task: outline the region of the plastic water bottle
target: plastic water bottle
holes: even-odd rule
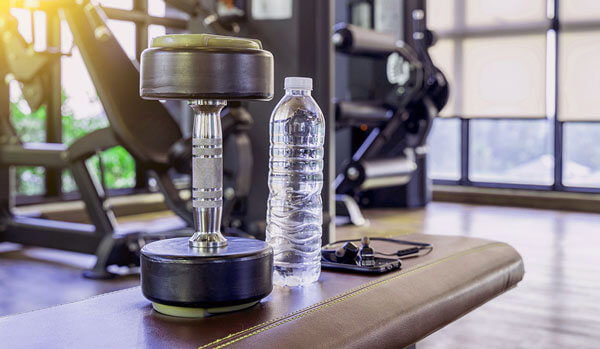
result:
[[[288,77],[285,81],[285,94],[273,111],[270,121],[270,155],[268,184],[270,191],[267,210],[267,219],[266,240],[274,249],[274,284],[289,286],[307,285],[318,280],[320,273],[322,222],[322,202],[321,193],[323,182],[323,163],[325,124],[323,113],[311,95],[312,78]]]

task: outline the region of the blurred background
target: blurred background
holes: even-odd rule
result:
[[[99,256],[114,256],[111,250],[100,251],[100,239],[111,239],[123,230],[137,233],[149,229],[163,233],[191,225],[185,210],[168,200],[189,200],[189,170],[176,161],[189,160],[183,153],[171,163],[153,168],[124,141],[92,149],[83,161],[93,180],[79,188],[69,166],[23,166],[18,158],[24,147],[71,150],[70,146],[97,130],[118,128],[106,111],[112,95],[126,93],[123,87],[95,89],[113,69],[138,73],[140,55],[157,35],[191,32],[248,36],[259,39],[275,56],[275,96],[272,102],[231,104],[235,120],[244,141],[223,159],[234,159],[230,169],[235,187],[225,199],[235,203],[223,225],[264,239],[268,140],[268,116],[283,92],[283,76],[311,76],[316,84],[313,94],[327,117],[327,132],[324,198],[324,239],[416,233],[470,236],[509,242],[523,255],[527,273],[519,287],[424,340],[425,347],[531,347],[591,347],[598,342],[600,276],[597,272],[600,227],[600,0],[96,0],[90,12],[101,14],[101,20],[89,17],[93,45],[86,49],[120,57],[102,67],[77,46],[71,28],[78,18],[64,18],[67,6],[87,6],[90,0],[0,0],[0,21],[12,18],[20,36],[18,47],[31,59],[0,70],[0,98],[8,97],[8,109],[0,112],[0,281],[0,316],[33,310],[139,284],[135,268],[144,239],[124,240],[125,256],[100,265]],[[424,66],[429,56],[448,81],[449,100],[431,113],[413,107],[424,99],[404,100],[407,89],[390,80],[389,52],[377,45],[391,42],[393,52],[400,41],[416,57],[408,66]],[[395,118],[403,125],[385,141],[386,151],[374,160],[392,160],[392,166],[379,168],[389,177],[373,188],[364,183],[339,185],[363,147]],[[184,103],[161,101],[155,108],[167,110],[182,139],[190,135],[192,115]],[[376,48],[366,54],[332,38],[351,26],[355,36]],[[89,280],[80,276],[95,265],[121,275],[111,280]],[[250,147],[254,163],[250,167],[232,154],[242,154]],[[170,188],[151,172],[158,168],[173,182]],[[138,99],[137,80],[122,84]],[[22,219],[45,219],[23,228]],[[34,67],[39,56],[51,63]],[[7,29],[3,28],[0,38],[8,42]],[[394,67],[403,68],[409,54]],[[127,118],[128,110],[114,114]],[[339,223],[336,215],[349,215]],[[416,79],[412,69],[407,80]],[[415,20],[415,11],[425,16]],[[416,142],[411,132],[422,136]],[[111,47],[112,36],[119,42]]]
[[[438,42],[430,51],[435,62],[445,74],[451,84],[450,101],[435,121],[429,141],[430,153],[428,164],[433,183],[474,186],[545,189],[549,190],[596,192],[600,185],[600,148],[592,146],[600,133],[600,102],[596,83],[600,78],[600,4],[593,0],[575,0],[563,1],[555,14],[556,3],[551,0],[427,0],[427,25],[438,34]],[[46,106],[32,112],[24,100],[17,81],[10,81],[11,119],[22,140],[29,142],[52,140],[69,144],[83,134],[107,125],[102,106],[66,23],[60,21],[60,33],[51,33],[60,39],[60,50],[71,52],[71,56],[61,58],[61,139],[48,138]],[[76,189],[67,170],[49,180],[44,169],[39,167],[18,167],[17,193],[25,196],[49,194],[54,195],[59,190],[66,193]],[[101,153],[106,167],[105,185],[111,189],[131,188],[136,186],[135,162],[121,146]],[[143,27],[144,35],[140,35],[140,26],[132,21],[109,19],[108,26],[131,59],[136,59],[144,45],[138,40],[149,40],[166,32],[165,26],[152,24]],[[47,49],[47,13],[12,7],[9,12],[18,20],[19,33],[39,51]],[[166,12],[164,0],[149,0],[145,10],[150,16],[164,17]],[[123,10],[134,10],[134,0],[99,0],[102,6]],[[186,18],[184,14],[172,8],[169,14]],[[97,158],[91,158],[92,167],[97,167]]]

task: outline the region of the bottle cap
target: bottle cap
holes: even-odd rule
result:
[[[312,90],[312,78],[300,77],[286,77],[284,81],[284,89],[295,89]]]

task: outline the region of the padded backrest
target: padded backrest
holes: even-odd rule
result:
[[[74,40],[80,51],[116,137],[135,158],[149,164],[167,164],[169,147],[182,137],[179,127],[166,109],[159,101],[149,100],[143,100],[139,95],[139,72],[119,44],[115,37],[111,35],[104,23],[104,14],[85,0],[82,5],[75,5],[64,9],[65,17],[73,34]]]

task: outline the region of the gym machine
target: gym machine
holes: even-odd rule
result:
[[[322,191],[323,203],[323,242],[335,241],[333,219],[335,206],[332,183],[335,175],[334,126],[332,98],[334,91],[333,47],[330,40],[334,23],[333,17],[336,0],[245,0],[223,1],[179,0],[166,0],[167,4],[184,11],[191,16],[188,27],[189,33],[208,33],[244,37],[258,38],[265,49],[272,53],[276,60],[274,75],[274,92],[276,97],[283,93],[283,82],[285,76],[300,76],[313,77],[314,83],[313,96],[323,111],[326,121],[324,184]],[[277,97],[275,100],[259,103],[241,103],[253,117],[252,131],[248,133],[251,144],[253,164],[252,170],[248,172],[252,182],[246,201],[246,209],[241,220],[241,228],[259,239],[264,239],[266,204],[269,192],[267,183],[269,144],[269,117],[276,104]]]
[[[339,224],[350,223],[363,226],[365,220],[360,211],[360,207],[412,207],[423,206],[429,198],[426,170],[426,140],[433,120],[448,101],[448,84],[443,74],[433,63],[427,50],[435,42],[433,33],[426,29],[423,9],[415,9],[411,12],[412,22],[409,36],[411,44],[397,39],[396,35],[379,32],[355,25],[342,23],[336,25],[332,40],[337,52],[362,59],[363,65],[355,65],[364,68],[365,61],[371,64],[372,80],[377,86],[373,87],[374,95],[367,100],[341,100],[336,103],[336,129],[350,128],[354,130],[353,139],[353,154],[344,163],[335,180],[337,220]]]
[[[229,100],[270,100],[273,95],[273,55],[262,48],[261,41],[206,34],[181,34],[164,36],[153,39],[152,47],[142,53],[140,95],[147,99],[186,99],[195,113],[192,143],[192,197],[195,234],[190,238],[179,238],[156,241],[143,247],[141,253],[141,283],[144,296],[152,301],[155,309],[164,314],[187,317],[201,317],[205,315],[242,309],[252,306],[270,293],[273,287],[272,282],[273,253],[268,244],[261,240],[233,237],[226,238],[220,233],[223,203],[223,143],[220,112]]]
[[[2,109],[0,116],[0,185],[7,190],[0,190],[0,240],[92,254],[98,256],[95,266],[83,274],[91,278],[104,278],[113,276],[106,269],[109,265],[128,266],[139,265],[139,249],[144,243],[169,236],[191,235],[191,229],[176,229],[170,233],[152,231],[142,232],[123,231],[118,225],[102,184],[88,171],[85,160],[101,151],[119,145],[124,146],[128,151],[156,182],[165,199],[167,206],[180,216],[188,227],[193,225],[191,202],[182,200],[169,174],[172,168],[184,173],[191,173],[191,138],[184,136],[162,102],[142,100],[138,94],[139,73],[108,28],[103,12],[88,1],[56,1],[40,2],[40,9],[47,7],[62,11],[85,62],[108,118],[110,126],[85,135],[68,147],[59,143],[22,143],[10,125],[7,88],[3,83],[0,98]],[[15,178],[11,166],[42,166],[52,169],[70,169],[92,224],[81,224],[13,215],[12,210],[14,204],[11,181]],[[42,53],[34,52],[17,31],[17,23],[5,7],[0,12],[0,25],[3,35],[0,44],[0,77],[11,76],[21,83],[26,100],[34,111],[44,102],[44,77],[48,68],[57,63],[61,55],[58,50],[51,48]],[[251,114],[237,105],[224,112],[224,150],[229,160],[225,166],[225,178],[224,222],[230,223],[235,212],[243,212],[243,201],[249,190],[251,181],[247,175],[252,169],[252,159],[247,132],[252,123]]]

